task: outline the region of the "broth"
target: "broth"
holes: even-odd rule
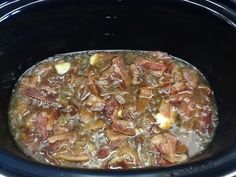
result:
[[[25,154],[40,162],[60,166],[83,168],[102,168],[108,169],[141,168],[153,166],[164,167],[183,163],[205,150],[213,138],[218,121],[217,112],[213,92],[204,76],[191,64],[163,52],[133,51],[87,51],[56,55],[40,62],[27,70],[19,79],[13,91],[9,108],[9,118],[10,128],[16,142]]]

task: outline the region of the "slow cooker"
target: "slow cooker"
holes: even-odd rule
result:
[[[10,1],[1,1],[0,6],[0,123],[0,174],[7,176],[30,176],[39,177],[66,176],[70,177],[81,176],[158,176],[162,177],[177,176],[204,176],[208,177],[223,176],[236,176],[236,81],[236,11],[220,3],[207,0],[92,0],[12,0]],[[119,170],[80,169],[64,168],[40,164],[25,156],[17,147],[9,131],[7,115],[10,96],[15,83],[21,74],[28,68],[40,60],[56,54],[76,51],[91,50],[101,50],[103,49],[161,50],[184,59],[199,68],[207,78],[214,92],[219,112],[219,123],[214,140],[206,151],[185,164],[164,168],[154,168]]]

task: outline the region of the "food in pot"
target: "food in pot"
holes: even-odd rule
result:
[[[133,168],[141,168],[153,166],[162,167],[170,166],[186,162],[190,159],[203,151],[212,140],[217,123],[217,112],[212,91],[204,76],[194,67],[188,63],[162,52],[128,51],[89,51],[58,55],[42,61],[26,71],[18,81],[13,92],[9,109],[9,119],[11,131],[19,147],[28,155],[39,162],[60,166],[83,168],[122,169]]]

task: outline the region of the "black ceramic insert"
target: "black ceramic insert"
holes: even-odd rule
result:
[[[0,3],[0,123],[0,173],[14,174],[18,176],[74,176],[78,174],[99,176],[108,175],[117,175],[164,176],[221,176],[236,170],[236,52],[236,15],[234,11],[223,6],[202,0],[116,0],[65,0],[20,0]],[[215,92],[219,113],[219,124],[214,141],[206,151],[190,163],[173,167],[159,169],[155,168],[121,171],[117,170],[111,171],[100,170],[66,169],[38,164],[27,157],[17,148],[9,132],[7,118],[7,113],[10,94],[17,79],[25,70],[37,62],[55,54],[94,49],[126,49],[149,50],[161,50],[185,60],[196,66],[207,78]]]

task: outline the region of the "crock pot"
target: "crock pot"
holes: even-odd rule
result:
[[[221,4],[207,0],[127,0],[25,0],[13,0],[0,3],[0,174],[19,177],[24,176],[42,177],[47,176],[66,176],[70,177],[79,176],[159,176],[163,177],[176,176],[222,176],[227,175],[236,176],[236,83],[236,15],[235,11]],[[184,59],[199,68],[209,81],[215,93],[219,114],[219,125],[214,140],[206,151],[186,164],[165,168],[151,168],[141,169],[119,170],[77,169],[63,168],[40,164],[25,156],[17,147],[12,138],[8,128],[7,114],[10,95],[16,81],[25,70],[37,62],[55,54],[86,50],[98,50],[100,49],[124,49],[147,50],[161,50]]]

